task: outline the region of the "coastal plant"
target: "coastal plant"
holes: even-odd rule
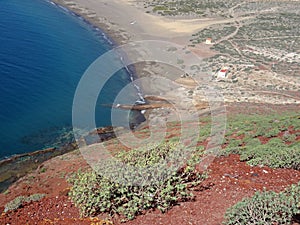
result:
[[[10,194],[10,190],[8,189],[4,191],[3,194],[6,195]]]
[[[228,209],[225,214],[225,218],[224,225],[244,225],[248,224],[263,225],[275,225],[273,224],[282,225],[290,224],[295,216],[299,215],[300,211],[299,203],[300,199],[300,183],[296,184],[298,185],[293,185],[282,192],[278,193],[271,191],[256,192],[253,197],[244,199]]]
[[[198,152],[193,154],[185,166],[175,171],[170,171],[165,178],[152,183],[143,183],[142,178],[139,185],[120,183],[102,175],[94,171],[79,172],[68,181],[73,185],[69,193],[72,200],[80,210],[82,216],[93,216],[103,212],[109,213],[111,215],[117,214],[123,216],[125,220],[130,220],[145,210],[153,208],[158,208],[161,212],[165,212],[178,203],[178,202],[192,200],[193,196],[190,190],[201,183],[205,178],[205,174],[201,174],[195,170],[196,163],[202,154],[198,148]],[[177,146],[173,143],[164,143],[150,150],[146,148],[137,149],[127,152],[121,152],[115,156],[118,159],[130,166],[134,166],[141,169],[154,165],[162,158],[174,151]],[[162,176],[167,171],[158,171]],[[137,171],[128,171],[128,173],[134,173]],[[124,174],[126,180],[127,173]],[[104,165],[109,167],[111,165]]]
[[[243,141],[247,147],[250,147],[248,148],[253,147],[251,148],[258,146],[262,144],[260,140],[257,138],[253,138],[251,134],[247,134],[249,135],[246,135],[244,139],[243,140]]]
[[[240,154],[240,161],[245,161],[249,164],[253,166],[268,166],[272,168],[290,168],[298,170],[300,169],[300,146],[299,141],[289,145],[286,145],[281,139],[277,138],[273,138],[267,144],[262,144],[257,138],[248,140],[245,146],[239,146],[235,144],[240,142],[235,142],[229,146],[226,147],[219,155]]]
[[[45,194],[41,194],[37,193],[39,194],[34,194],[27,197],[25,196],[19,196],[14,199],[6,204],[4,210],[4,212],[9,212],[7,211],[15,210],[19,208],[26,203],[37,201],[38,201],[45,196]]]
[[[296,128],[299,123],[299,116],[295,113],[289,113],[285,115],[273,114],[275,115],[262,116],[258,115],[238,116],[229,119],[225,139],[223,143],[224,148],[219,155],[239,154],[241,155],[240,159],[251,165],[264,165],[276,168],[287,168],[300,169],[300,154],[299,141],[297,141],[297,132]],[[265,137],[266,141],[262,143],[259,137]],[[295,130],[296,132],[290,133],[289,129]],[[280,132],[286,132],[281,136]]]
[[[42,167],[39,172],[41,173],[45,173],[47,170],[47,168],[43,167]]]
[[[269,132],[268,130],[264,136],[269,137],[267,138],[276,137],[279,133],[280,131],[279,130],[276,126],[275,128],[269,130]]]
[[[240,153],[241,155],[240,159],[243,161],[247,161],[247,163],[254,166],[259,165],[263,165],[268,166],[274,168],[290,168],[300,170],[300,143],[298,142],[291,145],[286,145],[281,139],[277,138],[272,138],[267,144],[247,147]]]
[[[287,142],[294,142],[296,138],[296,135],[294,134],[285,134],[287,135],[283,135],[283,140]]]
[[[240,147],[242,144],[242,140],[238,139],[234,139],[230,141],[229,142],[229,143],[227,147],[230,148],[236,147]]]

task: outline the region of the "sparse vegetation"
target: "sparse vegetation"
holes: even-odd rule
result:
[[[77,206],[81,209],[82,215],[86,216],[93,215],[104,212],[123,215],[127,219],[132,219],[143,211],[152,208],[157,208],[163,212],[167,211],[175,204],[181,201],[191,200],[192,196],[189,191],[191,187],[198,185],[204,179],[204,175],[198,173],[194,170],[196,165],[203,153],[204,149],[204,145],[199,145],[193,153],[193,157],[189,160],[187,166],[182,169],[170,173],[165,180],[155,185],[144,185],[138,186],[121,184],[95,172],[80,172],[74,177],[70,181],[73,185],[70,195]],[[224,140],[225,148],[222,152],[222,154],[236,153],[241,155],[241,159],[252,165],[263,165],[275,168],[287,168],[300,169],[300,142],[295,140],[300,134],[300,130],[294,130],[298,128],[299,120],[297,113],[291,113],[286,115],[278,115],[261,116],[257,115],[249,116],[242,115],[229,120],[228,128],[225,141]],[[139,168],[146,168],[153,165],[177,148],[178,137],[173,136],[169,141],[155,148],[146,147],[130,151],[123,151],[118,153],[115,157],[130,166],[136,166]],[[210,119],[202,119],[202,124],[199,137],[199,143],[205,140],[210,134]],[[290,132],[293,134],[292,142],[287,142],[286,138],[281,134]],[[266,143],[262,143],[260,138],[267,139]],[[177,124],[169,124],[174,128]]]
[[[9,212],[7,211],[15,210],[21,207],[24,203],[28,203],[33,201],[38,201],[46,195],[44,194],[34,194],[27,197],[25,196],[20,196],[9,202],[5,205],[4,213],[5,212]]]
[[[192,200],[193,196],[190,191],[192,187],[199,185],[205,177],[205,174],[201,174],[195,171],[196,160],[202,154],[198,152],[193,154],[192,158],[188,162],[186,166],[176,171],[169,171],[166,177],[165,171],[158,170],[157,173],[161,173],[164,178],[152,184],[146,184],[140,183],[140,186],[120,183],[118,181],[110,179],[94,172],[80,172],[70,180],[73,186],[70,195],[75,204],[80,208],[83,216],[97,215],[102,212],[107,212],[111,214],[119,214],[125,216],[126,219],[132,219],[143,211],[152,208],[158,208],[160,211],[165,212],[180,201]],[[179,147],[174,144],[170,143],[165,143],[150,150],[145,148],[119,153],[116,157],[123,162],[130,166],[135,166],[142,169],[145,169],[158,163],[160,159],[173,152]],[[134,171],[126,171],[130,173]]]
[[[241,155],[241,160],[244,161],[251,165],[263,165],[275,168],[291,168],[299,170],[300,168],[300,142],[295,140],[300,135],[300,131],[297,126],[300,122],[297,114],[291,114],[289,115],[281,116],[277,115],[263,116],[244,116],[230,121],[229,124],[227,134],[224,143],[226,146],[224,150],[221,154],[225,154],[233,153]],[[263,139],[267,143],[261,143]],[[286,132],[286,136],[282,135]]]
[[[231,0],[226,2],[219,0],[210,0],[212,1],[204,0],[199,1],[193,0],[178,1],[170,0],[154,0],[150,1],[144,1],[144,8],[148,11],[152,10],[155,13],[159,14],[163,16],[188,16],[190,15],[198,17],[211,16],[216,16],[216,15],[224,17],[230,17],[227,12],[228,9],[239,2],[235,0]]]
[[[247,146],[241,153],[241,161],[247,161],[248,164],[256,166],[259,165],[263,165],[268,166],[272,168],[290,168],[298,170],[300,169],[300,144],[299,142],[292,145],[286,145],[282,140],[277,138],[272,138],[267,144],[255,146]]]
[[[144,4],[145,13],[157,14],[171,18],[208,18],[200,21],[207,24],[207,28],[195,32],[190,38],[190,47],[196,47],[190,51],[188,48],[186,54],[190,54],[193,50],[208,56],[216,54],[204,60],[206,65],[200,67],[202,71],[212,71],[210,82],[215,82],[219,71],[224,68],[228,69],[227,77],[218,84],[224,94],[226,103],[239,101],[276,104],[299,103],[300,36],[299,27],[299,3],[295,1],[284,1],[206,0],[151,0],[130,2],[130,4]],[[203,154],[211,132],[210,116],[199,121],[201,126],[197,144],[189,159],[180,167],[169,171],[157,170],[156,176],[164,178],[153,183],[147,183],[148,178],[153,175],[146,172],[148,168],[157,166],[160,170],[160,160],[166,159],[169,154],[179,154],[184,147],[174,143],[180,143],[180,127],[177,122],[169,123],[166,134],[166,142],[156,147],[147,146],[132,150],[109,149],[118,161],[132,167],[127,172],[109,161],[97,166],[99,170],[109,170],[117,178],[95,171],[79,171],[68,180],[72,185],[69,195],[80,210],[83,217],[95,216],[101,213],[107,213],[111,216],[118,215],[126,221],[134,218],[148,209],[157,209],[164,213],[181,202],[194,200],[192,191],[198,187],[207,175],[196,170],[196,166]],[[218,168],[204,188],[212,188],[206,193],[201,193],[200,197],[205,196],[208,200],[216,192],[223,193],[228,201],[230,197],[252,193],[263,185],[272,189],[275,181],[280,188],[295,180],[290,174],[298,174],[300,167],[300,119],[299,112],[282,115],[239,115],[229,119],[225,138],[220,155],[239,154],[219,159],[210,167]],[[224,225],[242,224],[281,225],[291,224],[295,217],[300,218],[300,182],[279,193],[271,191],[256,192],[253,197],[244,199],[227,210]],[[4,213],[18,209],[32,201],[38,201],[46,195],[35,194],[30,196],[19,196],[5,205]],[[25,182],[27,188],[42,175],[43,179],[51,179],[53,174],[51,168],[40,167],[34,177],[28,177]],[[200,98],[201,88],[194,90],[185,89],[190,99]],[[270,170],[284,176],[275,176],[260,166],[267,166],[273,168],[290,168],[291,170]],[[133,184],[129,182],[119,182],[118,173],[122,170],[125,181],[130,181],[132,175],[136,175],[137,181]],[[57,147],[62,141],[73,140],[71,133],[67,132],[57,139]],[[147,129],[134,133],[137,138],[151,137],[151,132]],[[105,142],[106,146],[118,145],[120,141],[115,139]],[[178,58],[177,63],[182,68],[188,63]],[[67,172],[61,172],[57,175],[61,178],[69,177]],[[119,27],[113,21],[106,21],[111,23],[110,28]],[[212,43],[204,44],[206,38],[212,38]],[[169,48],[168,51],[176,53],[177,48]],[[57,188],[64,185],[59,182],[54,182]],[[100,221],[99,224],[113,224],[108,221]],[[27,142],[36,139],[27,137],[23,141]],[[204,201],[204,208],[213,201]],[[252,166],[251,168],[243,163],[238,162],[239,159]],[[194,20],[191,24],[197,26],[198,21]],[[44,140],[44,136],[37,135],[38,139]],[[218,201],[221,195],[215,195]],[[5,195],[11,194],[6,190]],[[135,171],[135,167],[141,171]],[[77,217],[75,221],[81,221]],[[125,32],[124,28],[119,30]],[[53,223],[57,222],[55,217]]]
[[[248,224],[263,225],[272,225],[276,224],[281,225],[291,224],[293,217],[300,214],[300,183],[297,185],[293,185],[284,191],[280,193],[276,193],[272,191],[268,191],[258,192],[251,198],[247,198],[239,202],[235,205],[228,209],[225,215],[225,225],[244,225]]]
[[[193,44],[197,44],[205,42],[206,38],[212,38],[213,42],[215,42],[228,35],[229,35],[234,32],[237,28],[232,24],[227,24],[229,25],[215,26],[209,27],[202,30],[192,35],[194,37],[190,40]]]
[[[234,18],[234,20],[223,23],[217,23],[196,32],[190,38],[190,47],[197,47],[198,44],[204,44],[207,38],[212,38],[212,43],[209,48],[218,54],[206,59],[208,69],[215,71],[212,75],[212,80],[224,81],[218,83],[224,94],[229,101],[240,102],[267,102],[272,104],[293,103],[299,103],[299,99],[295,93],[299,92],[299,80],[298,80],[300,60],[299,49],[299,43],[300,31],[296,24],[299,19],[299,4],[274,1],[260,1],[256,2],[242,1],[238,2],[230,1],[224,5],[220,4],[220,7],[215,14],[210,14],[217,20],[223,16],[224,10],[227,6],[227,17]],[[223,67],[229,67],[226,79],[216,79],[218,72]],[[205,2],[200,0],[201,4]],[[216,4],[216,1],[210,4]],[[283,93],[287,94],[285,97]]]

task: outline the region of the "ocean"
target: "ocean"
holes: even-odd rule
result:
[[[72,106],[74,94],[78,83],[88,66],[98,57],[113,48],[113,44],[108,40],[102,31],[88,23],[80,17],[63,8],[45,0],[0,0],[0,136],[0,158],[50,147],[56,147],[68,141],[70,137],[69,133],[72,127]],[[123,87],[130,83],[130,76],[126,70],[121,70],[109,80],[101,94],[101,100],[97,101],[96,116],[97,127],[111,125],[110,108],[102,105],[113,103],[114,98]],[[126,124],[129,113],[125,111],[121,116]],[[137,94],[133,92],[128,94],[128,98],[137,98]],[[101,73],[98,78],[101,80]]]

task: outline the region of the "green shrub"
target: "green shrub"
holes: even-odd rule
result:
[[[284,192],[278,193],[271,191],[256,192],[252,198],[248,198],[244,199],[233,206],[226,211],[224,224],[229,225],[246,225],[250,224],[257,225],[286,225],[291,223],[293,217],[300,213],[299,207],[300,195],[300,183],[297,185],[293,185],[289,188],[287,188]]]
[[[253,134],[253,138],[254,137],[264,136],[266,132],[266,128],[262,125],[263,126],[259,126],[256,130],[255,134]]]
[[[229,156],[231,154],[240,154],[240,152],[242,152],[244,148],[245,147],[228,147],[226,148],[217,155],[220,156]]]
[[[76,205],[81,210],[82,216],[87,216],[96,215],[102,212],[106,212],[112,215],[117,214],[125,216],[127,220],[132,219],[143,211],[152,208],[157,208],[163,212],[169,209],[174,205],[181,201],[193,200],[193,196],[189,190],[193,187],[198,185],[206,176],[195,171],[195,165],[202,153],[199,151],[193,154],[186,166],[176,171],[170,172],[167,176],[162,179],[150,184],[144,183],[142,179],[137,182],[141,185],[134,185],[117,182],[95,172],[79,172],[76,176],[69,180],[73,186],[69,194]],[[146,168],[159,162],[160,159],[165,158],[167,154],[174,152],[177,147],[174,143],[165,143],[153,148],[146,148],[133,150],[129,152],[122,152],[114,157],[130,166],[135,166],[139,168]],[[126,171],[125,175],[125,179],[128,173],[138,174],[136,171]],[[162,177],[166,171],[157,170],[157,173],[161,173]],[[149,175],[143,173],[141,177]],[[115,175],[118,176],[118,170]],[[137,179],[141,179],[136,175]],[[106,164],[105,167],[110,166]]]
[[[287,142],[294,142],[296,138],[296,135],[294,134],[288,134],[283,136],[283,140]]]
[[[242,140],[238,139],[232,139],[230,140],[224,140],[224,144],[225,144],[229,143],[228,144],[224,150],[220,152],[220,154],[218,155],[224,156],[228,156],[230,154],[240,154],[240,153],[245,147],[242,146],[243,143]]]
[[[159,11],[163,11],[169,9],[165,6],[157,5],[159,6],[155,6],[153,9],[153,12]]]
[[[299,142],[289,146],[284,143],[281,139],[277,138],[272,138],[268,143],[263,145],[259,145],[252,147],[251,145],[246,147],[244,151],[241,151],[241,155],[240,159],[243,161],[247,161],[248,164],[256,166],[257,165],[263,165],[268,166],[274,168],[285,168],[300,169],[300,146]]]
[[[15,210],[19,208],[25,203],[26,203],[34,201],[38,201],[46,195],[44,194],[34,194],[27,197],[23,196],[19,196],[17,197],[13,200],[7,203],[5,206],[4,212],[9,212],[7,211]]]
[[[262,145],[260,140],[257,138],[250,138],[246,140],[245,139],[245,143],[248,149],[249,148],[253,148],[259,146],[261,146]]]
[[[272,128],[274,129],[270,129],[269,132],[268,130],[264,136],[268,137],[269,138],[278,136],[278,135],[280,131],[278,128]]]

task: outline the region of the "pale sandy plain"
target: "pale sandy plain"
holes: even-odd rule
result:
[[[167,40],[177,42],[181,44],[188,44],[188,40],[193,33],[208,26],[213,24],[233,22],[236,18],[226,19],[182,19],[174,17],[174,19],[148,14],[138,8],[135,1],[127,0],[53,0],[56,2],[61,4],[78,13],[102,28],[103,29],[110,34],[115,31],[127,33],[132,41],[148,39],[152,39]],[[184,39],[186,43],[182,42]]]
[[[192,34],[204,28],[212,25],[231,22],[248,19],[248,17],[236,17],[228,19],[217,18],[199,19],[194,18],[188,19],[184,19],[176,17],[170,18],[160,16],[147,13],[141,7],[138,1],[128,0],[53,0],[79,14],[101,29],[120,45],[135,41],[152,40],[160,40],[178,44],[186,48],[189,45]],[[249,84],[239,83],[241,85],[225,84],[223,88],[225,98],[225,102],[246,102],[259,103],[282,104],[300,104],[300,99],[295,96],[279,96],[280,93],[270,94],[254,92],[248,89]],[[136,66],[137,70],[137,76],[142,77],[148,75],[158,75],[163,76],[168,73],[172,73],[175,80],[179,81],[183,86],[180,90],[174,91],[171,95],[176,98],[183,98],[187,101],[191,100],[202,109],[202,102],[206,100],[195,91],[192,97],[186,94],[196,87],[189,85],[190,81],[184,78],[180,78],[182,71],[175,71],[169,67],[162,65],[144,64]],[[210,49],[211,45],[206,45],[203,43],[188,49],[202,58],[210,57],[217,53]],[[277,81],[275,74],[271,73],[272,83],[281,84],[280,80]],[[246,97],[240,96],[240,92],[246,93]],[[260,84],[263,86],[268,84],[268,82]],[[258,78],[260,75],[253,75]],[[265,77],[267,72],[264,70]],[[290,82],[285,85],[290,85]]]
[[[114,40],[121,45],[130,42],[148,40],[160,40],[178,44],[183,47],[187,46],[192,33],[213,23],[224,23],[228,20],[221,20],[195,19],[187,20],[175,18],[174,19],[166,18],[145,13],[144,11],[139,9],[135,3],[128,0],[55,0],[55,2],[65,6],[71,10],[79,14],[103,30]],[[153,75],[163,76],[172,73],[174,80],[178,79],[184,72],[162,65],[147,64],[136,65],[137,76],[142,77]],[[192,102],[190,98],[187,94],[189,87],[178,87],[178,84],[176,90],[171,92],[165,93],[166,97],[172,99],[182,99],[182,102]],[[209,56],[214,54],[209,49],[209,47],[204,45],[201,49],[194,49],[194,51],[201,55]],[[145,91],[147,88],[144,84],[140,84],[146,95]],[[197,104],[197,107],[203,109],[203,104]],[[181,78],[180,80],[180,84],[184,84],[185,80]],[[181,108],[186,110],[186,104]],[[188,79],[187,84],[191,82]]]

